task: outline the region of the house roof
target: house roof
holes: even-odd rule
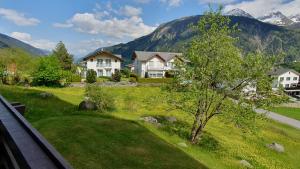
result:
[[[104,54],[109,55],[116,58],[117,59],[121,60],[122,62],[123,60],[121,55],[113,54],[112,53],[108,51],[103,51],[102,49],[99,49],[95,50],[96,51],[90,53],[83,58],[84,61],[88,60],[89,58],[94,57],[98,55]]]
[[[132,60],[137,59],[141,61],[147,61],[156,56],[157,56],[164,60],[164,61],[168,61],[174,58],[175,57],[182,56],[182,53],[177,53],[161,52],[156,52],[140,51],[134,51],[133,55],[132,56]]]
[[[274,68],[270,73],[269,71],[269,75],[274,76],[278,76],[283,74],[287,72],[292,72],[300,76],[300,73],[292,69],[285,68],[281,67],[277,68]]]

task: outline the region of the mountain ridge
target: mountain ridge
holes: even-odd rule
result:
[[[47,55],[49,52],[45,50],[34,47],[31,45],[19,40],[4,34],[0,33],[0,48],[18,48],[22,49],[27,52],[35,56],[40,56]]]

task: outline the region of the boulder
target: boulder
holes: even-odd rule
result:
[[[79,105],[79,110],[97,110],[97,107],[95,103],[90,101],[84,100],[86,101],[82,101]]]
[[[51,93],[44,92],[39,94],[40,96],[41,97],[45,99],[53,96],[53,94]]]
[[[168,122],[173,123],[177,121],[176,117],[171,117],[173,116],[169,117],[166,117],[166,119]]]
[[[181,147],[187,148],[188,147],[186,143],[182,142],[181,142],[177,144]]]
[[[243,167],[249,168],[253,168],[253,167],[249,162],[245,160],[241,160],[240,163]]]
[[[285,151],[283,146],[277,143],[273,142],[273,143],[267,145],[268,148],[278,152],[281,153],[283,153]]]
[[[154,124],[158,124],[158,120],[155,118],[151,116],[147,116],[149,117],[143,117],[140,119],[146,122]]]

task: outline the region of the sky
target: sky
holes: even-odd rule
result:
[[[169,21],[187,16],[203,14],[208,8],[208,4],[215,6],[219,4],[223,4],[225,12],[235,8],[239,8],[244,10],[254,16],[257,17],[264,15],[272,11],[279,11],[288,16],[300,13],[300,0],[0,0],[0,32],[30,44],[39,48],[51,51],[59,41],[63,41],[70,53],[74,54],[78,58],[83,56],[99,48],[114,45],[120,43],[125,43],[150,33],[154,30],[161,24]]]

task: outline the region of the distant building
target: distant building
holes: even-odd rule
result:
[[[120,72],[121,68],[121,65],[122,59],[121,55],[116,55],[111,53],[107,51],[99,50],[96,51],[91,53],[84,57],[84,62],[83,64],[85,68],[85,70],[89,70],[91,69],[97,72],[97,76],[100,77],[102,76],[107,77],[111,77],[113,73],[115,73],[118,69]]]
[[[275,68],[268,74],[274,79],[272,84],[272,88],[275,89],[277,89],[280,85],[285,88],[290,88],[297,87],[300,81],[299,80],[300,73],[292,69],[290,69],[279,67],[280,68]]]
[[[175,63],[176,59],[178,59],[182,60],[182,54],[180,53],[157,52],[138,51],[135,51],[132,55],[133,64],[134,68],[132,69],[138,76],[143,77],[147,76],[150,78],[161,78],[165,76],[166,71],[175,70]]]

